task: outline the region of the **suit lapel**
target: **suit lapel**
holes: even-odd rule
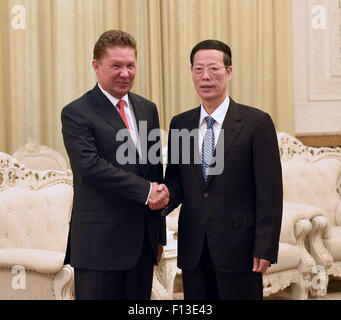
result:
[[[128,93],[128,96],[131,103],[135,116],[137,124],[138,126],[138,122],[141,121],[147,121],[148,119],[148,113],[142,104],[137,102],[139,101],[136,101],[136,96],[132,93]]]
[[[151,120],[149,117],[148,109],[140,102],[138,102],[136,96],[132,93],[128,93],[129,99],[133,109],[135,117],[137,128],[137,132],[139,136],[141,152],[142,153],[138,155],[142,161],[139,161],[140,165],[140,172],[141,176],[146,176],[147,170],[148,158],[147,160],[149,146],[148,143],[148,134],[149,130],[148,128],[148,124]]]
[[[201,160],[201,156],[199,151],[198,138],[198,133],[201,107],[199,106],[198,108],[194,109],[190,116],[188,117],[187,122],[186,128],[191,132],[191,131],[195,132],[194,141],[193,145],[191,145],[190,153],[193,157],[190,162],[192,170],[194,171],[194,176],[196,176],[201,187],[204,187],[205,182],[204,181],[202,171]]]
[[[125,127],[124,123],[119,114],[113,105],[103,93],[102,93],[97,84],[96,85],[92,91],[94,104],[97,106],[97,113],[106,121],[113,127],[117,129],[117,130],[124,129]]]
[[[99,115],[114,128],[119,132],[123,129],[127,129],[121,117],[116,109],[106,96],[102,92],[99,88],[97,84],[92,91],[93,101],[97,108],[96,110]],[[134,149],[134,152],[136,152],[136,148],[129,134],[128,144]]]
[[[238,104],[231,99],[230,100],[230,104],[222,126],[222,130],[220,133],[217,143],[217,147],[224,145],[223,153],[224,157],[221,161],[216,163],[217,166],[216,171],[220,172],[223,170],[224,160],[227,156],[239,133],[242,126],[242,119],[239,112]],[[206,188],[215,176],[216,175],[208,175],[207,181],[204,187]],[[222,144],[222,142],[222,135],[224,139]]]

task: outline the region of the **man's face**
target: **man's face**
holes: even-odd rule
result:
[[[107,48],[104,56],[99,60],[93,60],[93,67],[98,77],[98,81],[102,88],[118,99],[122,98],[131,88],[134,82],[136,71],[136,64],[135,49],[128,47],[123,47],[115,46]]]
[[[232,76],[232,66],[225,68],[222,51],[214,50],[210,49],[208,50],[200,50],[194,55],[192,71],[192,76],[195,88],[203,102],[214,103],[214,102],[221,103],[226,98],[227,92],[227,85]]]

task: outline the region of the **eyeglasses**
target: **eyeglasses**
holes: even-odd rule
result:
[[[224,68],[226,69],[228,67],[227,65],[223,66],[217,65],[205,66],[199,65],[195,65],[191,67],[192,72],[196,75],[201,76],[204,74],[204,70],[207,69],[208,74],[212,75],[213,76],[217,76],[220,74],[220,70]]]

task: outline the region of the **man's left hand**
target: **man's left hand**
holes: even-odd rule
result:
[[[160,262],[163,251],[163,246],[162,244],[158,244],[157,260],[158,264]]]
[[[271,266],[271,262],[269,260],[257,258],[258,257],[254,257],[253,270],[251,271],[259,273],[265,273],[270,266]]]

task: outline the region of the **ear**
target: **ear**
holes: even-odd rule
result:
[[[100,62],[98,60],[94,59],[92,62],[92,65],[94,70],[97,75],[98,75],[99,70],[100,66]]]
[[[227,67],[227,70],[228,80],[231,80],[232,76],[232,66],[228,66],[230,67]]]

